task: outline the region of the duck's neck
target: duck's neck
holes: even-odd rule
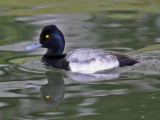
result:
[[[48,49],[46,53],[46,54],[51,56],[54,55],[60,55],[64,52],[60,50],[58,50],[60,51],[56,50],[57,51],[50,49]]]

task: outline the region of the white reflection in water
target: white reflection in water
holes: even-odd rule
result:
[[[77,109],[79,113],[80,114],[75,115],[78,116],[91,115],[98,114],[94,112],[96,111],[96,109],[90,108],[84,108],[78,107],[78,109]]]
[[[47,112],[45,113],[40,114],[42,115],[59,115],[64,113],[62,112]]]
[[[96,98],[85,98],[87,99],[83,100],[83,102],[77,105],[82,106],[88,106],[96,103],[98,99]]]
[[[4,102],[0,102],[0,107],[3,107],[9,105],[9,104]]]
[[[109,80],[114,79],[119,77],[119,74],[87,74],[77,73],[69,72],[68,71],[67,76],[73,80],[81,82],[87,82],[96,81],[105,80]]]
[[[55,6],[58,6],[54,4],[49,4],[47,5],[43,5],[37,6],[29,7],[29,9],[40,9],[47,8]]]
[[[3,75],[5,72],[1,70],[0,71],[0,75]]]

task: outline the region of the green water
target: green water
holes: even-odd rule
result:
[[[52,13],[44,14],[40,13],[30,16],[20,15],[3,15],[8,13],[13,14],[16,9],[12,11],[1,9],[0,22],[0,96],[0,120],[51,120],[55,119],[72,120],[137,120],[160,120],[160,73],[160,51],[158,46],[155,50],[146,49],[142,52],[138,50],[152,46],[159,45],[160,41],[160,13],[142,11],[134,9],[132,10],[122,10],[123,6],[120,10],[98,10],[95,12],[85,12],[85,11],[77,13]],[[82,47],[99,48],[129,54],[142,62],[134,66],[119,68],[112,70],[90,75],[68,72],[48,67],[42,64],[40,60],[41,56],[45,53],[46,49],[42,48],[32,51],[28,51],[24,50],[24,47],[38,40],[42,27],[49,24],[55,24],[61,29],[65,36],[66,42],[65,52],[73,49]],[[149,3],[143,2],[148,5]]]

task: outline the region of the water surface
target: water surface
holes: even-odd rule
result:
[[[76,48],[85,47],[98,48],[125,53],[147,47],[155,44],[159,44],[160,40],[159,32],[160,34],[160,14],[132,11],[102,11],[91,14],[52,14],[12,17],[0,16],[0,29],[1,33],[0,40],[0,120],[45,120],[59,119],[72,120],[76,119],[90,120],[88,119],[97,120],[101,119],[116,120],[114,119],[121,120],[128,119],[133,120],[137,119],[156,120],[160,119],[160,92],[160,70],[159,66],[160,50],[147,51],[130,55],[143,62],[134,66],[120,68],[90,75],[69,72],[47,67],[41,63],[40,59],[30,59],[22,63],[19,59],[34,56],[41,56],[45,53],[46,49],[40,48],[33,51],[28,51],[24,50],[24,47],[38,40],[40,32],[43,26],[50,24],[55,24],[61,29],[65,36],[66,42],[65,52]]]

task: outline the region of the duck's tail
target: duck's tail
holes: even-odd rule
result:
[[[119,66],[121,67],[126,66],[131,66],[136,64],[140,62],[140,61],[137,60],[127,55],[119,53],[113,52],[111,54],[117,57],[118,60],[120,64]]]

